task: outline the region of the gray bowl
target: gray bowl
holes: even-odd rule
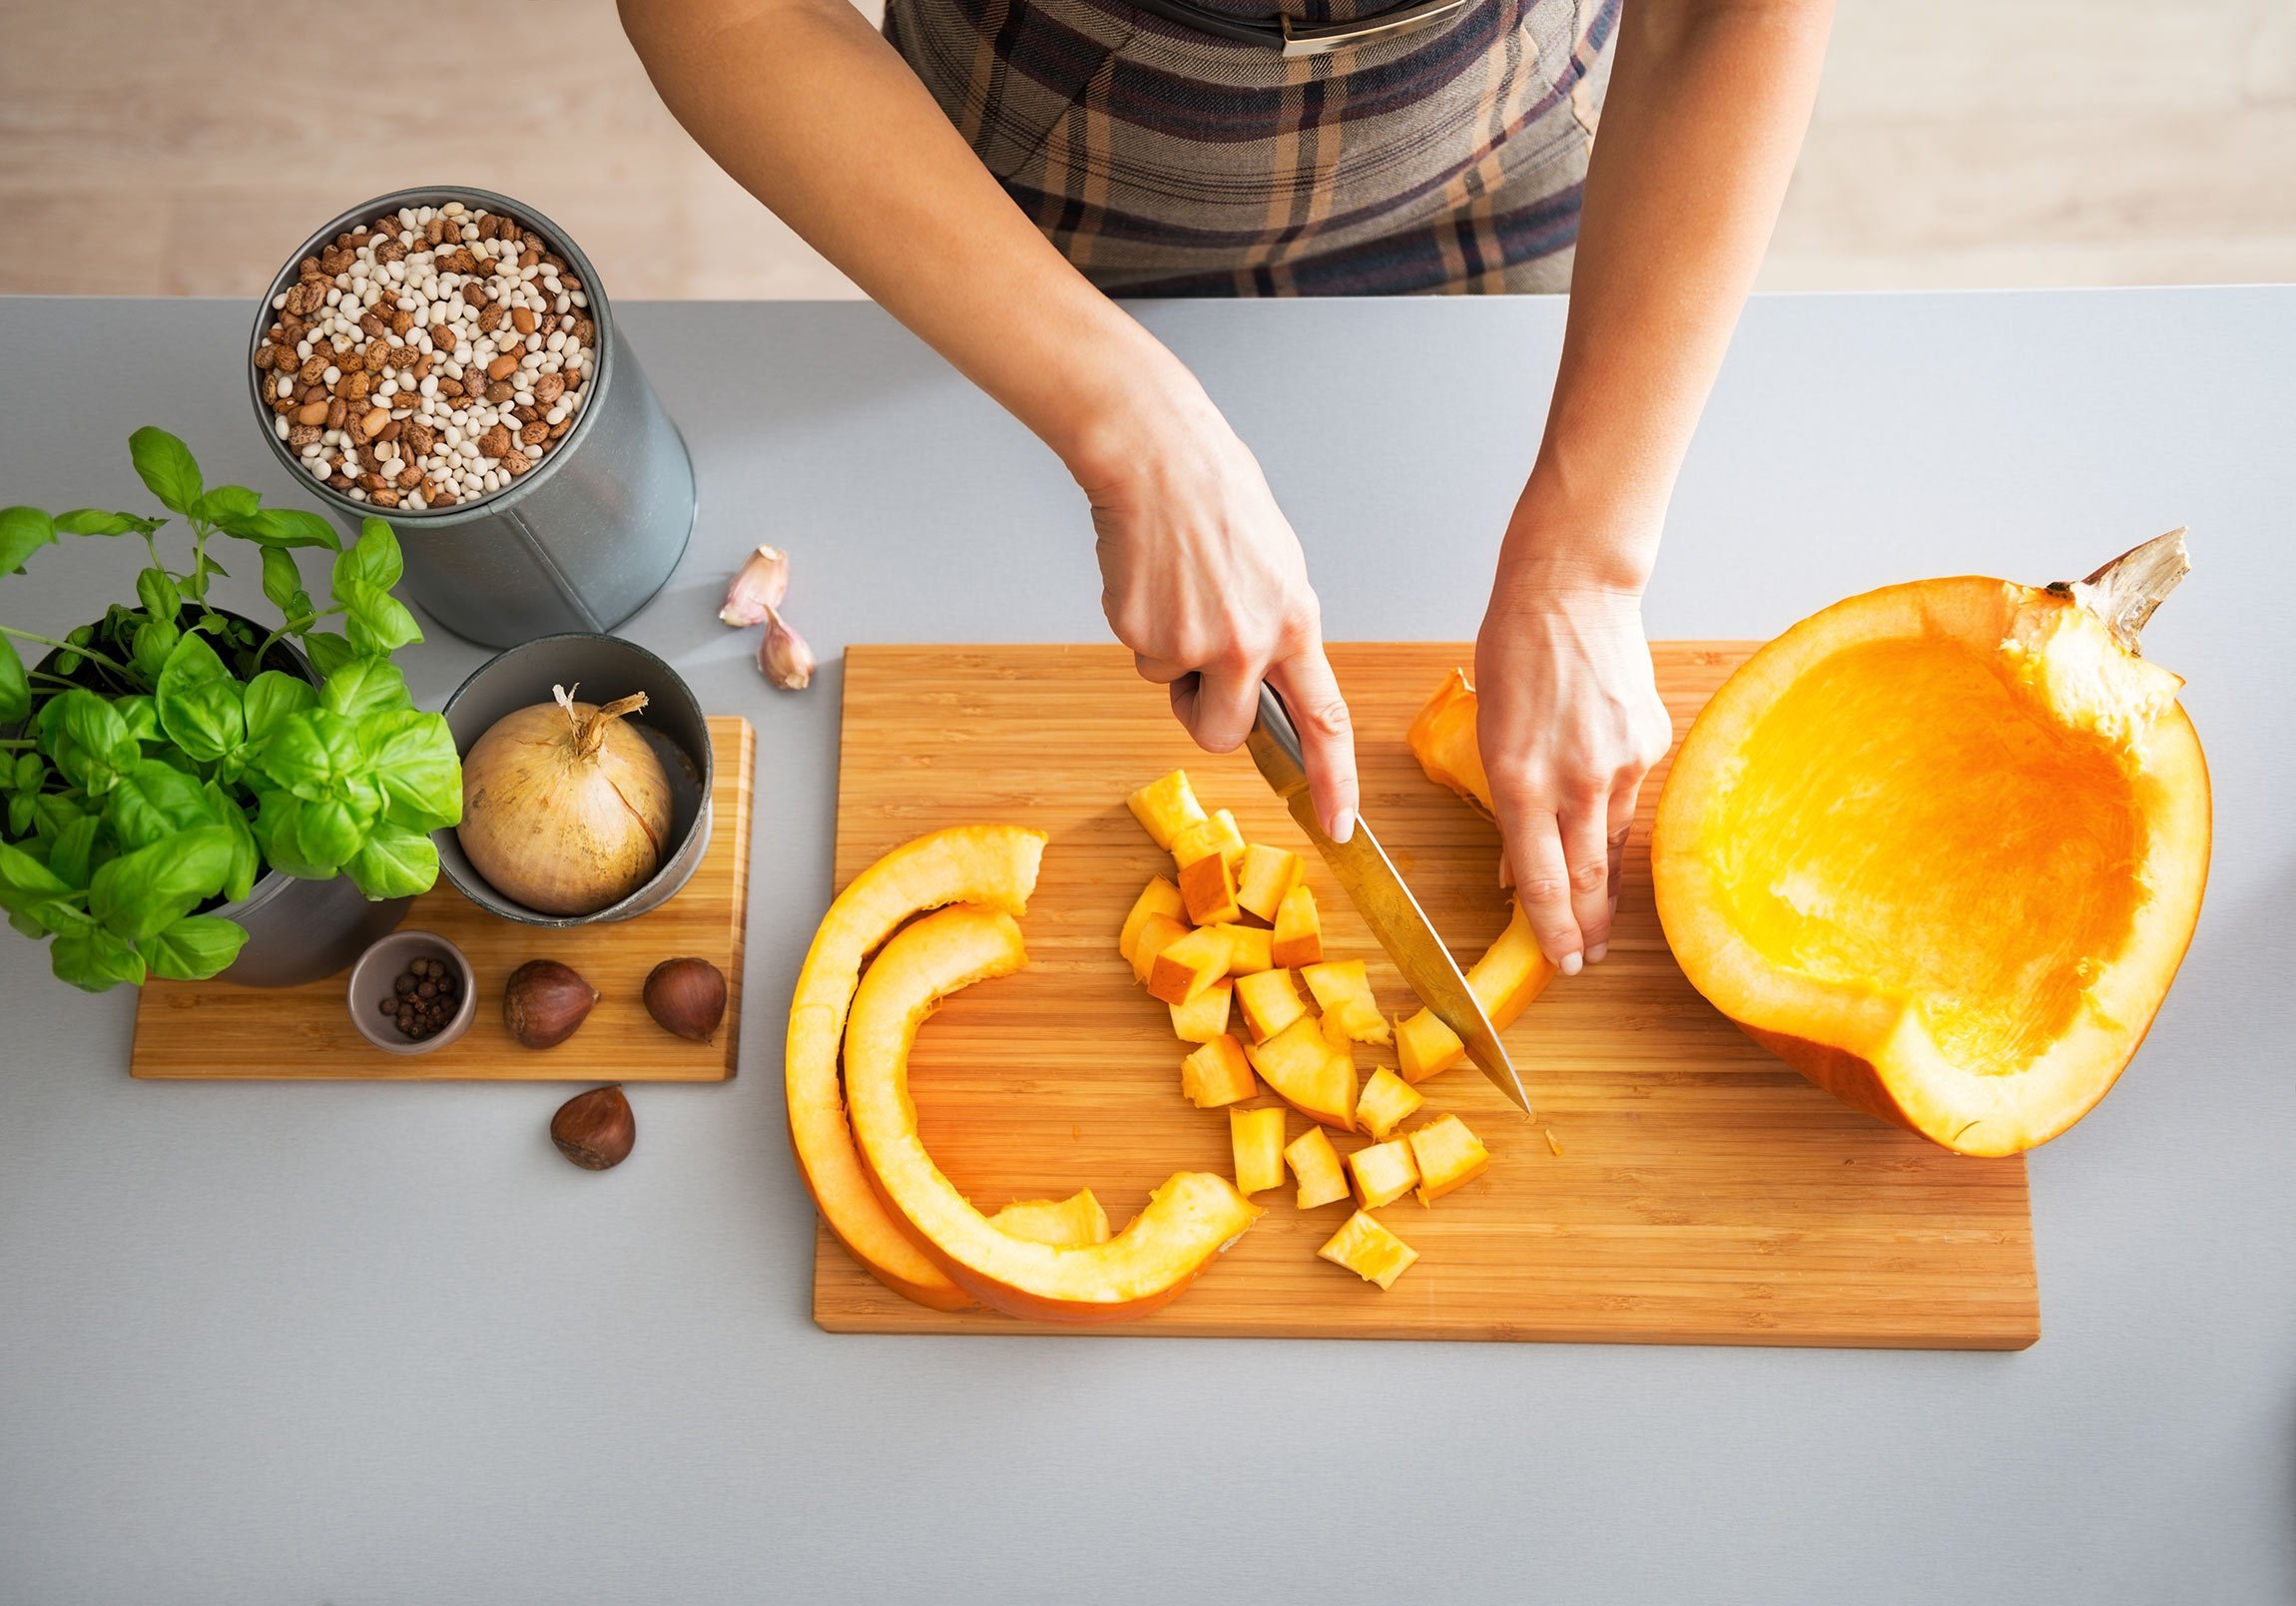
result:
[[[714,757],[706,718],[689,686],[668,663],[642,647],[613,636],[571,633],[544,637],[503,652],[476,670],[447,701],[443,713],[460,755],[466,757],[479,738],[507,714],[551,699],[553,686],[580,687],[580,701],[601,705],[632,693],[645,692],[649,706],[628,723],[653,746],[671,781],[673,811],[664,862],[652,878],[623,899],[589,915],[558,915],[535,910],[498,892],[473,866],[451,827],[433,833],[444,874],[462,893],[490,912],[520,923],[556,928],[630,919],[656,908],[678,892],[698,869],[711,835]]]
[[[355,1028],[368,1043],[386,1053],[408,1056],[419,1055],[448,1045],[464,1035],[475,1017],[478,980],[466,955],[447,938],[425,930],[403,930],[386,935],[368,946],[351,968],[347,985],[346,1003]],[[441,959],[459,973],[461,990],[456,1010],[445,1026],[427,1039],[408,1039],[377,1008],[378,1001],[391,992],[396,977],[416,958]]]

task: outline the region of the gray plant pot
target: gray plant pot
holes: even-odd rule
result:
[[[363,517],[384,515],[397,533],[406,565],[400,591],[453,633],[486,646],[510,646],[551,632],[610,632],[646,604],[669,579],[685,550],[697,513],[696,481],[687,448],[633,354],[623,346],[598,272],[565,232],[524,203],[476,188],[431,186],[393,192],[344,212],[310,236],[289,258],[261,300],[249,350],[251,355],[274,318],[271,299],[296,282],[300,260],[316,255],[344,231],[399,209],[457,201],[514,217],[550,242],[583,282],[597,330],[597,368],[590,397],[563,439],[521,480],[481,501],[438,510],[376,509],[314,481],[273,430],[260,372],[246,363],[250,396],[265,443],[300,484],[354,531]]]
[[[634,643],[606,635],[568,634],[539,639],[501,653],[474,672],[448,700],[442,711],[461,757],[506,714],[550,700],[553,686],[580,687],[580,701],[601,705],[640,691],[648,696],[648,706],[629,723],[660,756],[674,795],[672,818],[662,867],[633,894],[586,916],[541,913],[498,892],[473,866],[452,827],[433,832],[444,876],[475,903],[501,917],[526,924],[557,928],[634,918],[666,902],[688,882],[704,856],[711,835],[714,756],[706,718],[690,687],[665,660]]]

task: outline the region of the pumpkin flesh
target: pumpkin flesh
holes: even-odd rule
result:
[[[1677,959],[1698,989],[1751,1035],[1844,1099],[1968,1154],[2013,1154],[2058,1134],[2096,1103],[2131,1056],[2165,993],[2196,921],[2209,842],[2207,772],[2172,676],[2140,660],[2078,596],[1974,577],[1890,587],[1826,609],[1761,650],[1715,696],[1682,744],[1658,809],[1651,854],[1659,915]]]

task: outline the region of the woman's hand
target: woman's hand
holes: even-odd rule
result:
[[[1510,878],[1543,952],[1566,976],[1605,956],[1616,901],[1618,867],[1642,780],[1671,744],[1671,720],[1658,694],[1641,620],[1639,586],[1598,584],[1544,572],[1534,564],[1503,564],[1476,647],[1477,734],[1504,844],[1500,879]]]
[[[1319,602],[1309,583],[1304,556],[1255,459],[1192,380],[1132,410],[1116,429],[1101,432],[1069,465],[1091,501],[1107,620],[1146,680],[1168,687],[1174,713],[1204,749],[1221,754],[1240,747],[1254,726],[1263,679],[1281,695],[1298,730],[1319,819],[1335,840],[1351,835],[1360,799],[1349,713],[1323,649]]]

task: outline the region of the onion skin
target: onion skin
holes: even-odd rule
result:
[[[643,694],[604,707],[578,703],[560,688],[557,703],[535,705],[507,715],[482,736],[463,760],[464,815],[456,836],[475,869],[501,894],[546,915],[586,915],[604,909],[641,888],[661,867],[672,815],[670,779],[650,745],[622,717],[644,707]]]

